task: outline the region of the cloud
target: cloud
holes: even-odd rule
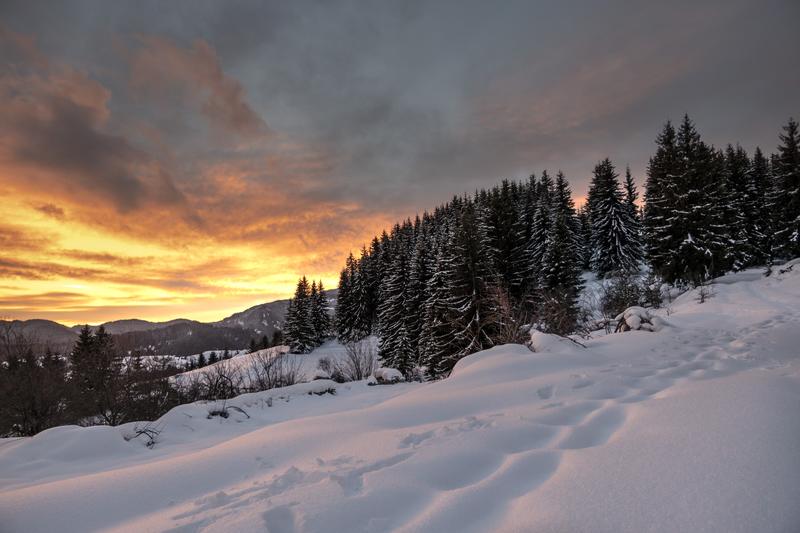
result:
[[[110,95],[108,90],[85,73],[68,66],[39,61],[34,63],[23,63],[19,68],[5,69],[0,74],[0,179],[16,189],[48,196],[59,195],[75,202],[95,198],[109,203],[122,212],[139,208],[146,204],[177,205],[183,203],[183,197],[164,168],[124,137],[104,130],[110,114],[107,105]],[[0,36],[9,45],[7,32]],[[31,53],[27,49],[20,57],[24,59]]]
[[[13,224],[8,224],[0,219],[0,259],[2,259],[3,253],[10,251],[41,251],[46,249],[53,241],[49,236],[41,232],[25,227]]]
[[[131,83],[137,90],[152,95],[167,96],[172,92],[177,99],[188,98],[195,103],[210,122],[226,131],[247,138],[257,138],[269,134],[269,127],[247,102],[244,89],[240,83],[224,73],[214,49],[204,40],[196,40],[188,48],[183,48],[166,38],[142,34],[138,39],[141,46],[134,51],[130,61]]]
[[[33,206],[36,210],[49,217],[59,220],[64,220],[66,216],[65,211],[60,207],[50,203],[44,203],[44,204]]]

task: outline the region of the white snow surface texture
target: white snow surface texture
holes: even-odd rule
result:
[[[340,385],[325,380],[239,397],[226,403],[244,409],[250,418],[231,408],[229,418],[207,417],[214,405],[198,403],[177,407],[156,423],[163,430],[156,446],[147,449],[142,439],[124,440],[133,427],[57,427],[30,438],[0,440],[0,528],[3,532],[102,531],[305,532],[415,531],[438,532],[800,532],[800,271],[762,277],[751,271],[721,279],[712,298],[700,305],[690,291],[672,304],[668,328],[598,336],[581,346],[557,337],[535,334],[536,353],[516,344],[497,347],[462,359],[450,378],[438,382],[369,387],[363,382]]]

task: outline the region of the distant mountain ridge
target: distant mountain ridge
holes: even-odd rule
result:
[[[123,319],[107,322],[101,324],[109,334],[119,334],[137,331],[146,331],[166,327],[183,322],[193,322],[188,319],[175,319],[163,322],[155,322],[139,319]],[[78,334],[84,326],[83,324],[77,324],[69,328]],[[91,331],[96,331],[101,325],[90,326]]]
[[[207,323],[182,318],[159,322],[137,319],[122,319],[89,326],[94,332],[101,325],[113,336],[119,348],[126,352],[137,350],[144,353],[164,355],[188,355],[214,349],[240,349],[248,347],[251,338],[259,339],[264,336],[270,337],[284,322],[290,299],[282,299],[257,305],[231,315],[221,320]],[[0,321],[0,327],[7,324],[15,328],[19,328],[42,344],[46,344],[57,350],[67,349],[76,339],[83,325],[68,327],[53,321],[42,319]],[[335,306],[338,289],[325,291],[331,308]]]

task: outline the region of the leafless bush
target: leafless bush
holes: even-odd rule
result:
[[[249,414],[242,408],[234,405],[227,405],[227,402],[223,402],[222,407],[216,406],[209,410],[208,419],[217,416],[227,419],[230,415],[229,411],[233,410],[234,411],[244,414],[246,418],[250,418]]]
[[[158,438],[163,428],[162,426],[154,424],[153,422],[148,422],[143,425],[136,424],[133,429],[133,431],[123,436],[123,438],[127,441],[142,437],[145,437],[145,444],[148,448],[152,448],[158,441]]]
[[[231,398],[236,396],[242,393],[244,388],[244,377],[238,367],[230,362],[225,361],[206,367],[200,372],[205,394],[207,400],[215,400]]]
[[[367,339],[349,343],[345,345],[346,356],[342,359],[333,363],[332,379],[339,381],[336,377],[340,376],[342,381],[356,381],[365,379],[371,375],[377,366],[377,356],[374,345]]]
[[[296,384],[303,379],[302,371],[302,361],[296,354],[282,353],[273,353],[268,351],[253,355],[251,363],[247,370],[247,374],[250,391],[259,391]]]
[[[639,305],[642,293],[641,288],[635,277],[627,273],[621,273],[602,285],[601,294],[601,310],[604,317],[615,317],[626,309],[630,307]]]
[[[577,326],[579,315],[579,310],[573,294],[569,289],[560,290],[554,289],[555,290],[542,291],[540,298],[541,302],[538,308],[538,317],[542,327],[543,332],[561,335],[566,335],[575,331]]]
[[[663,281],[657,276],[651,272],[642,282],[641,297],[641,304],[647,307],[651,307],[657,309],[661,307],[663,302],[663,298],[661,290]]]
[[[714,292],[713,288],[710,283],[702,283],[698,288],[696,299],[700,304],[705,303],[705,301],[709,299],[714,296]]]
[[[514,305],[507,291],[499,287],[492,287],[489,292],[492,303],[492,312],[494,324],[492,337],[494,344],[522,344],[529,345],[530,337],[530,316],[524,305]]]

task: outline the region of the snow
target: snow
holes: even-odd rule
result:
[[[72,531],[362,531],[779,532],[800,530],[800,326],[800,273],[791,272],[764,277],[754,270],[728,276],[714,285],[713,297],[700,304],[691,290],[669,304],[669,327],[659,331],[629,331],[576,342],[542,333],[532,334],[531,349],[518,345],[499,346],[462,359],[447,380],[430,383],[402,383],[389,387],[368,387],[366,382],[339,384],[323,379],[212,403],[178,406],[152,425],[162,430],[154,447],[147,448],[143,439],[124,440],[136,426],[50,429],[32,438],[0,440],[0,529],[5,532]],[[322,355],[312,351],[306,364],[311,369]],[[335,354],[340,348],[330,343],[321,353]],[[665,318],[668,310],[648,311],[651,316]],[[227,419],[208,413],[228,411]]]
[[[622,313],[615,317],[616,322],[623,321],[632,330],[659,331],[670,324],[665,319],[659,316],[653,311],[637,306],[633,306],[628,308]]]
[[[404,381],[404,376],[399,370],[392,368],[385,367],[381,367],[376,369],[373,375],[376,381],[383,383],[394,383]]]

